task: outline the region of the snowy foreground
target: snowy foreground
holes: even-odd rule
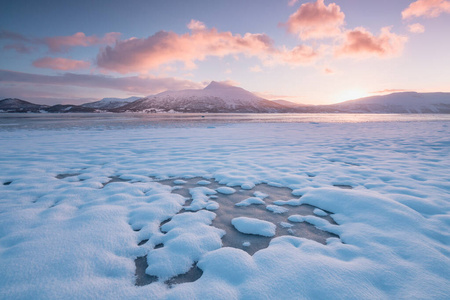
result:
[[[338,124],[228,124],[182,128],[127,128],[115,130],[73,129],[50,131],[24,129],[0,132],[0,299],[11,299],[344,299],[449,299],[450,292],[450,121]],[[184,283],[177,282],[178,275],[196,270]],[[144,266],[146,280],[137,278],[139,264]],[[270,195],[272,190],[288,191],[288,197]],[[270,242],[268,246],[253,248],[259,239]],[[300,228],[315,230],[311,236],[302,235]]]

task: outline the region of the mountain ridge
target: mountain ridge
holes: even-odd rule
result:
[[[441,92],[431,93],[401,92],[367,97],[345,101],[340,103],[324,105],[311,105],[299,104],[283,100],[275,100],[271,101],[260,97],[242,88],[229,85],[224,83],[212,81],[209,85],[202,89],[190,89],[174,91],[167,91],[142,98],[137,97],[123,98],[105,98],[101,100],[80,105],[57,105],[51,106],[34,104],[21,99],[9,98],[0,100],[0,112],[57,112],[61,113],[72,112],[99,112],[103,111],[112,112],[179,112],[202,113],[446,113],[450,113],[450,93]]]

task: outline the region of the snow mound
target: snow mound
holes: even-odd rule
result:
[[[269,205],[267,206],[266,207],[267,210],[277,214],[282,214],[287,212],[290,210],[287,208],[276,205]]]
[[[232,219],[232,225],[239,231],[246,234],[250,234],[259,235],[263,236],[270,237],[274,236],[276,231],[276,227],[273,223],[266,221],[252,218],[244,217],[240,217]]]
[[[232,194],[236,192],[236,190],[230,187],[221,187],[217,189],[217,193],[218,192],[222,194],[228,195]]]
[[[258,205],[265,204],[265,203],[261,198],[255,197],[251,197],[234,204],[237,206],[248,206],[253,204]]]

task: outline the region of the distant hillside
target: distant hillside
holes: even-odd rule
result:
[[[130,97],[128,98],[104,98],[101,100],[93,102],[87,103],[80,105],[83,107],[93,108],[105,110],[113,109],[118,108],[127,104],[135,101],[141,98],[142,97]]]
[[[308,106],[308,105],[297,103],[285,100],[271,100],[271,101],[289,108],[300,107]]]
[[[44,105],[40,105],[28,102],[20,99],[14,98],[5,98],[7,99],[0,100],[0,112],[38,112],[43,109],[47,108],[49,106]]]
[[[367,97],[348,101],[332,105],[322,106],[325,110],[331,111],[355,113],[450,113],[450,93],[426,93],[404,92],[386,95]]]

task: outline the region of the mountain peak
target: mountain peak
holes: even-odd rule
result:
[[[203,89],[206,90],[207,90],[227,88],[234,87],[230,85],[222,82],[212,81],[211,82],[211,83]]]

